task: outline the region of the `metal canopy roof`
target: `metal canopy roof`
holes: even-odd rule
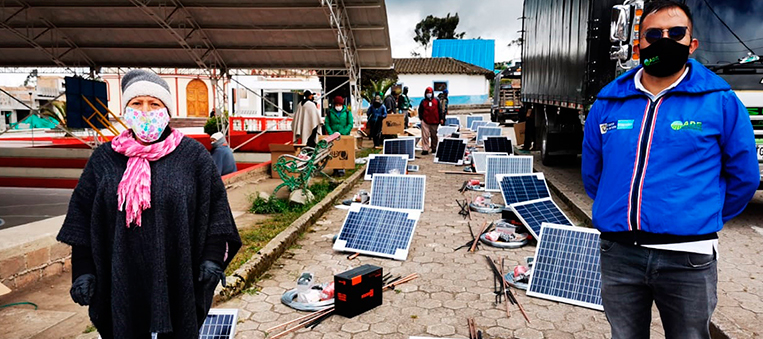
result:
[[[104,67],[162,67],[227,69],[240,68],[289,68],[339,70],[349,69],[341,30],[350,35],[356,52],[355,57],[359,68],[390,68],[392,64],[385,0],[224,0],[220,1],[182,0],[6,0],[0,2],[0,66],[33,67],[53,66]]]

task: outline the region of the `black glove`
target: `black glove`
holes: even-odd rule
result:
[[[70,290],[70,294],[74,302],[82,306],[86,306],[90,304],[91,299],[95,292],[95,288],[96,278],[93,274],[83,274],[75,279]]]
[[[210,289],[217,284],[218,280],[222,282],[222,286],[226,287],[225,274],[223,268],[218,264],[210,260],[206,260],[201,263],[200,268],[199,279],[198,281],[203,283],[206,287]]]

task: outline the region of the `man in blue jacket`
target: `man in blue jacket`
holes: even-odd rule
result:
[[[667,338],[710,338],[709,323],[717,301],[717,234],[726,222],[741,213],[755,192],[760,180],[752,127],[747,111],[725,81],[699,63],[687,57],[698,48],[698,41],[692,38],[692,16],[687,6],[671,1],[657,0],[646,4],[641,20],[640,52],[641,66],[624,74],[602,89],[590,111],[585,124],[582,173],[586,191],[593,200],[593,223],[601,232],[602,298],[605,312],[611,326],[613,338],[649,338],[652,302],[658,307]]]

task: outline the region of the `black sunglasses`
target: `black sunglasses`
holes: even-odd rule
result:
[[[686,35],[689,27],[683,26],[676,26],[667,29],[653,28],[647,29],[644,33],[645,40],[650,44],[655,42],[663,37],[663,32],[668,31],[668,38],[669,38],[675,41],[679,41],[683,39]]]

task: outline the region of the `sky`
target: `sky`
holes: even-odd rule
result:
[[[496,62],[521,58],[519,47],[507,47],[511,41],[520,37],[522,9],[523,0],[386,0],[392,50],[392,57],[397,58],[411,57],[411,51],[415,50],[424,56],[431,57],[431,46],[425,55],[424,49],[413,40],[415,34],[414,30],[417,23],[430,14],[439,17],[444,17],[449,13],[453,14],[458,13],[460,20],[457,32],[466,32],[465,38],[471,38],[494,39],[496,48]]]

